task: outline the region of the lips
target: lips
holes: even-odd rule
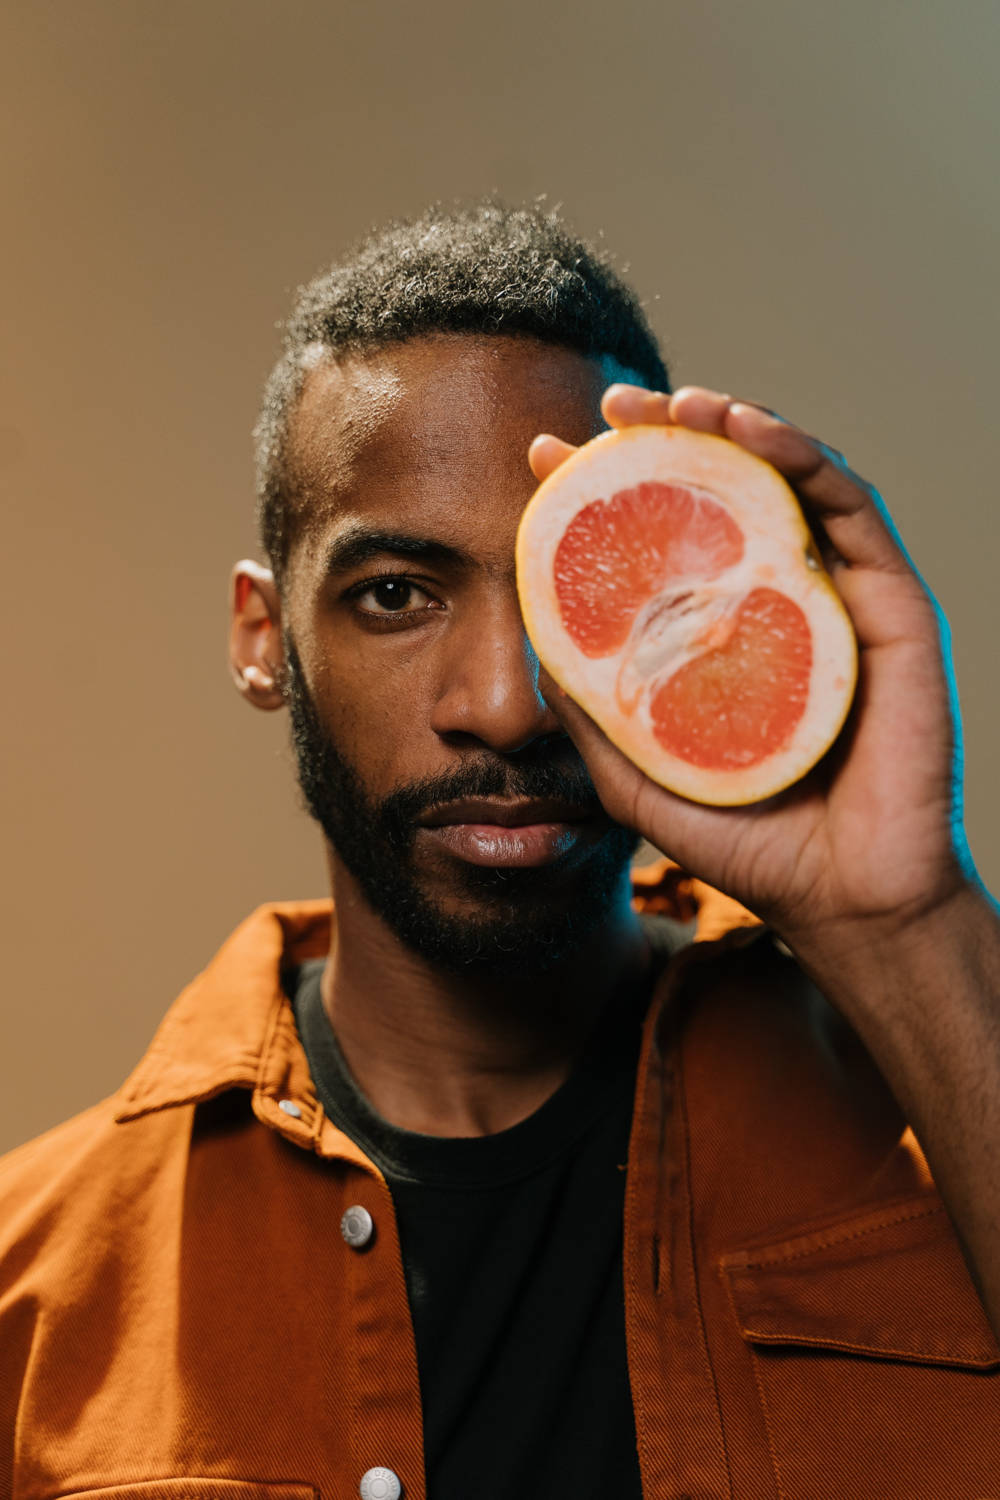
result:
[[[530,868],[554,863],[582,845],[593,841],[598,827],[595,809],[552,799],[528,799],[510,802],[497,799],[464,799],[434,807],[419,820],[425,838],[451,856],[469,864],[497,868]]]
[[[594,816],[595,809],[552,799],[528,799],[517,801],[506,801],[490,799],[461,799],[432,809],[418,820],[420,827],[435,828],[456,824],[494,825],[504,828],[515,828],[541,824],[582,822]]]

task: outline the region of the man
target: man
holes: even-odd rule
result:
[[[310,1496],[458,1500],[518,1497],[968,1497],[1000,1494],[1000,1024],[1000,926],[961,836],[948,672],[939,618],[872,490],[833,451],[761,407],[697,387],[668,394],[667,374],[637,303],[613,272],[549,216],[488,206],[389,228],[302,292],[258,427],[262,538],[270,566],[245,561],[233,573],[232,668],[237,687],[259,709],[289,708],[302,792],[327,841],[333,901],[261,909],[172,1007],[145,1058],[115,1097],[10,1156],[2,1167],[0,1489],[20,1500],[76,1495],[297,1500]],[[516,526],[534,485],[605,424],[675,423],[728,436],[781,469],[802,499],[859,636],[862,675],[851,724],[832,754],[798,787],[755,808],[715,810],[682,801],[647,781],[541,673],[520,618],[513,567]],[[629,877],[640,834],[676,861]]]

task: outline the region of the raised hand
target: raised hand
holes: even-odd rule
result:
[[[905,928],[976,879],[961,824],[958,739],[945,620],[907,555],[879,495],[833,449],[762,407],[702,388],[686,387],[671,396],[617,384],[604,394],[603,413],[610,426],[671,423],[727,437],[772,464],[792,484],[854,626],[859,642],[859,681],[854,707],[836,746],[805,779],[774,798],[743,808],[705,808],[666,791],[641,773],[554,683],[547,683],[547,697],[585,758],[605,807],[616,819],[633,827],[693,873],[741,901],[793,942],[804,934],[873,920]],[[536,478],[545,479],[574,449],[557,438],[545,435],[534,441],[529,456]]]

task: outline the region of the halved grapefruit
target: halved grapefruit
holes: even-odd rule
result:
[[[857,675],[856,641],[849,618],[819,557],[797,500],[784,478],[770,465],[728,439],[679,427],[639,426],[602,434],[577,451],[541,485],[523,515],[517,541],[518,590],[527,631],[543,666],[631,760],[658,783],[694,801],[717,805],[743,805],[769,796],[803,777],[835,740],[850,707]]]

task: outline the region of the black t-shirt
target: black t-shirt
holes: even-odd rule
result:
[[[287,984],[318,1095],[327,1113],[383,1171],[393,1195],[413,1322],[423,1410],[429,1500],[549,1500],[557,1492],[581,1500],[639,1500],[641,1490],[625,1343],[622,1243],[626,1162],[642,1019],[649,989],[620,998],[607,1009],[574,1073],[538,1111],[511,1129],[482,1138],[439,1138],[397,1129],[378,1116],[357,1089],[321,1004],[322,959],[288,975]],[[657,947],[668,948],[677,941],[673,924],[655,923]]]

